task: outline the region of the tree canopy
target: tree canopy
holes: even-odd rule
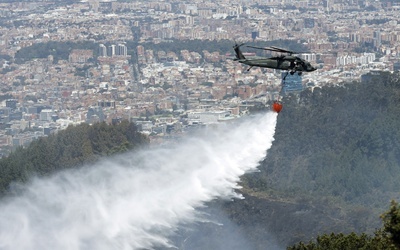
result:
[[[384,227],[375,231],[374,235],[372,236],[362,233],[358,235],[353,232],[349,234],[338,233],[324,234],[317,237],[315,241],[311,241],[308,243],[301,242],[287,248],[289,250],[321,250],[354,249],[377,250],[395,250],[400,248],[400,207],[396,201],[392,200],[390,208],[381,217],[384,223]]]
[[[372,198],[372,194],[381,193],[383,199],[375,200],[381,204],[384,199],[388,200],[387,194],[399,190],[400,186],[400,133],[398,129],[400,125],[400,120],[398,116],[400,109],[400,83],[398,75],[387,73],[363,83],[349,83],[342,86],[307,89],[298,96],[291,95],[284,98],[284,110],[279,114],[274,143],[262,165],[259,177],[272,188],[288,190],[295,190],[334,196],[342,198],[347,201],[356,201],[363,205]],[[251,185],[257,186],[255,182]]]
[[[25,47],[21,49],[17,52],[15,56],[15,62],[20,63],[31,60],[35,58],[46,58],[50,55],[54,56],[54,61],[63,60],[68,60],[69,54],[73,49],[89,49],[93,50],[96,56],[98,49],[97,44],[90,42],[79,42],[77,43],[69,41],[65,42],[59,42],[49,41],[51,42],[33,44],[32,46]]]
[[[70,126],[66,129],[58,132],[47,137],[42,137],[34,141],[26,148],[21,147],[7,157],[0,160],[0,193],[7,193],[10,183],[15,182],[25,182],[33,175],[37,175],[41,176],[50,174],[63,169],[70,168],[79,167],[86,163],[95,161],[104,156],[120,153],[137,148],[148,143],[148,138],[139,132],[134,124],[127,121],[123,121],[119,123],[110,125],[103,122],[90,125],[86,124],[82,124],[75,126]]]

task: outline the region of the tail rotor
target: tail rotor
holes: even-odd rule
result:
[[[240,49],[240,47],[244,45],[245,43],[238,44],[235,40],[235,45],[233,47],[235,51],[236,55],[236,58],[234,59],[235,61],[240,60],[246,59],[244,55],[242,53]]]

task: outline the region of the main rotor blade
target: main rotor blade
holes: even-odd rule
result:
[[[282,51],[283,52],[294,52],[292,51],[291,51],[281,48],[273,46],[270,46],[271,48]]]
[[[272,48],[276,49],[276,50],[281,52],[284,53],[289,53],[290,55],[293,54],[298,54],[298,52],[295,52],[288,50],[273,46],[269,46]]]
[[[283,52],[283,51],[275,49],[276,48],[263,47],[249,46],[245,46],[248,47],[258,49],[266,50],[278,52]]]
[[[273,46],[267,47],[266,47],[248,46],[250,45],[246,46],[247,47],[258,49],[266,50],[275,52],[286,53],[290,55],[297,54],[302,54],[309,53],[311,52],[296,52],[288,50]]]
[[[283,49],[276,47],[270,46],[272,47],[262,47],[250,46],[246,46],[249,47],[259,49],[261,49],[275,52],[286,53],[290,55],[294,54],[298,54],[295,52]]]
[[[282,51],[280,52],[285,52],[291,54],[303,54],[312,53],[310,52],[300,52],[296,51],[296,52],[283,49],[278,47],[272,46],[269,47]]]

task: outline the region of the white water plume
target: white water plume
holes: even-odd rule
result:
[[[133,152],[102,161],[96,165],[62,172],[48,178],[36,178],[30,183],[22,187],[18,194],[0,201],[0,250],[56,249],[60,250],[94,249],[98,250],[107,249],[151,249],[158,246],[170,246],[168,238],[180,225],[201,219],[202,215],[196,210],[207,202],[219,198],[228,199],[241,197],[233,191],[238,187],[239,179],[245,172],[255,170],[259,161],[265,157],[267,149],[271,148],[276,122],[277,114],[270,112],[252,117],[242,118],[240,122],[214,129],[209,129],[200,135],[182,140],[168,147],[160,147]]]

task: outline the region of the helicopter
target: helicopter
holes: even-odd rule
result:
[[[282,83],[285,84],[285,79],[289,73],[292,75],[296,73],[300,76],[304,72],[311,72],[317,69],[311,65],[311,63],[299,57],[292,55],[295,54],[300,54],[295,52],[288,50],[272,46],[264,48],[264,47],[247,46],[247,47],[275,52],[283,53],[282,55],[273,57],[256,57],[246,58],[243,54],[240,48],[244,43],[241,44],[235,44],[233,47],[235,51],[237,57],[232,60],[251,66],[246,70],[248,71],[255,66],[265,68],[278,69],[287,71],[286,75],[282,78]],[[278,100],[275,100],[271,106],[273,111],[277,113],[280,113],[283,107],[283,105],[278,96]]]
[[[299,54],[299,52],[295,52],[272,46],[264,48],[265,47],[245,46],[248,47],[258,49],[267,50],[275,52],[284,53],[283,55],[272,57],[256,57],[246,58],[243,54],[240,48],[244,43],[240,44],[235,44],[233,47],[235,51],[237,57],[232,60],[251,66],[246,70],[249,71],[253,66],[259,67],[275,69],[286,70],[292,75],[297,72],[299,76],[304,72],[311,72],[317,69],[311,65],[311,63],[299,57],[292,55],[295,54]]]

